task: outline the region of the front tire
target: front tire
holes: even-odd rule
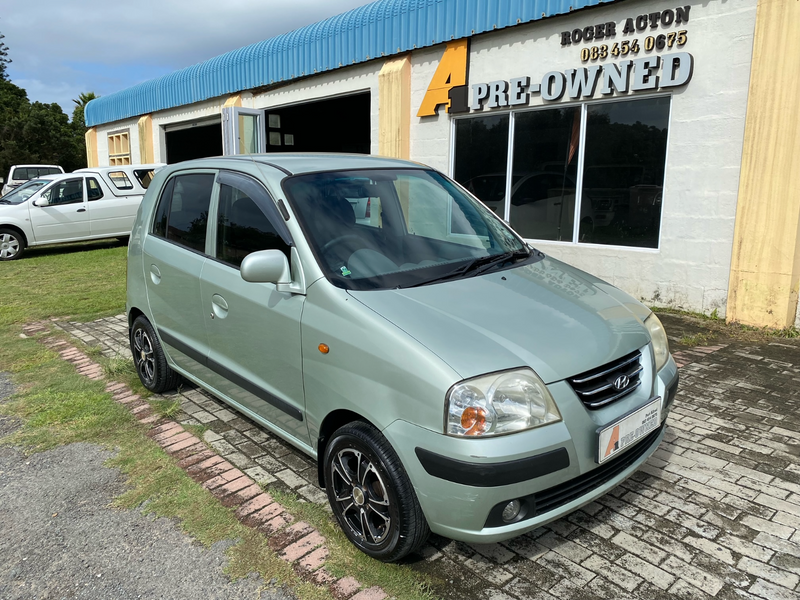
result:
[[[15,260],[21,258],[26,248],[26,243],[24,237],[18,232],[12,229],[6,228],[0,228],[0,261],[4,261]]]
[[[139,379],[145,388],[155,393],[160,393],[176,388],[181,376],[171,369],[168,364],[161,344],[151,324],[144,316],[140,315],[135,319],[131,328],[130,339],[130,346]]]
[[[344,533],[355,546],[368,555],[384,562],[396,562],[421,547],[429,536],[429,529],[410,481],[396,453],[384,436],[375,428],[365,422],[353,422],[337,430],[325,450],[324,463],[326,490],[332,510]]]

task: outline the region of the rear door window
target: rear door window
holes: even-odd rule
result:
[[[215,177],[213,173],[194,173],[174,177],[165,188],[159,203],[153,228],[153,233],[177,244],[204,253],[210,201]]]

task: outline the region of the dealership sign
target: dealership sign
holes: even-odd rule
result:
[[[577,100],[594,97],[597,91],[603,96],[663,90],[688,84],[692,78],[694,63],[693,55],[681,50],[688,41],[688,30],[658,31],[666,28],[682,26],[689,21],[690,6],[655,13],[628,17],[619,23],[623,36],[642,34],[616,42],[618,28],[614,22],[595,24],[560,34],[561,46],[567,48],[583,45],[580,49],[580,60],[584,63],[598,63],[578,68],[547,72],[538,79],[525,75],[508,79],[468,84],[468,67],[469,51],[468,40],[459,40],[448,44],[417,113],[419,117],[436,115],[440,106],[445,105],[449,113],[458,114],[489,109],[524,107],[538,94],[544,102],[556,102],[564,99]],[[607,59],[621,59],[616,62],[603,62]]]

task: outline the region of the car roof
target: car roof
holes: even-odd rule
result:
[[[11,169],[20,168],[31,168],[31,167],[35,168],[39,167],[52,168],[57,168],[62,169],[61,165],[45,164],[19,164],[17,165],[12,165]]]
[[[326,171],[374,168],[429,168],[419,163],[405,160],[360,154],[322,153],[270,153],[262,154],[230,156],[202,159],[198,159],[180,163],[181,168],[201,168],[220,161],[251,161],[274,167],[289,175]]]

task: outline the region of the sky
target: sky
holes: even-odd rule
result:
[[[4,0],[0,9],[0,29],[12,63],[7,66],[8,79],[28,92],[29,100],[59,104],[69,116],[75,106],[72,100],[82,93],[91,91],[103,96],[197,63],[243,46],[279,35],[368,3],[367,0],[140,0],[136,3],[110,0]]]

